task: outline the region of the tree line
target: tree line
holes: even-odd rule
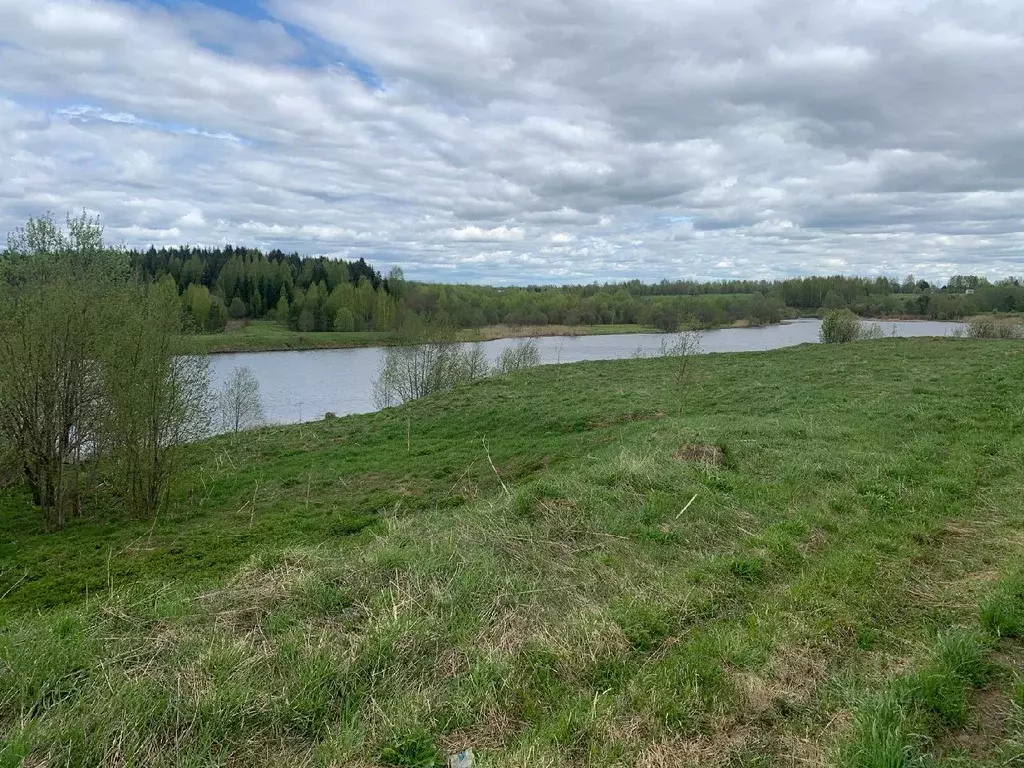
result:
[[[362,258],[352,262],[287,254],[277,250],[268,252],[230,245],[222,248],[175,247],[128,252],[134,271],[141,279],[175,286],[192,327],[199,332],[217,332],[223,330],[230,319],[274,319],[294,329],[309,332],[337,330],[392,330],[396,321],[401,292]],[[394,280],[401,280],[400,270],[393,274]]]
[[[220,248],[163,248],[128,252],[134,270],[142,279],[175,285],[192,328],[204,332],[220,332],[230,319],[271,319],[298,331],[394,331],[413,317],[440,316],[460,329],[493,325],[563,325],[640,324],[666,331],[738,324],[760,325],[777,322],[784,317],[847,308],[859,315],[871,317],[908,315],[947,320],[988,312],[1012,312],[1024,309],[1024,290],[1018,277],[992,283],[979,276],[956,275],[943,287],[915,278],[819,276],[770,281],[739,280],[706,282],[679,280],[646,284],[636,280],[612,284],[509,287],[425,283],[406,280],[400,268],[394,268],[385,276],[364,260],[347,261],[231,246]]]

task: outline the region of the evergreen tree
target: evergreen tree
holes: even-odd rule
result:
[[[277,322],[286,326],[288,325],[289,317],[289,304],[287,296],[285,293],[281,293],[279,300],[278,300],[275,313]]]

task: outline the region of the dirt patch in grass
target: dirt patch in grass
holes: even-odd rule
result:
[[[939,757],[954,752],[965,753],[974,761],[979,761],[987,757],[996,749],[1006,736],[1006,723],[1013,709],[1013,705],[1005,691],[995,687],[986,689],[970,691],[970,705],[975,717],[974,726],[942,735],[935,743],[935,752]]]
[[[706,444],[695,443],[681,446],[673,455],[676,460],[701,464],[710,468],[718,468],[722,466],[725,458],[723,450],[718,446]]]
[[[660,411],[640,411],[636,412],[630,411],[606,420],[602,420],[592,421],[587,424],[590,429],[600,429],[627,423],[642,422],[657,420],[662,419],[666,417],[666,412]]]
[[[499,711],[489,711],[484,714],[479,723],[471,727],[441,735],[438,740],[445,754],[453,754],[472,747],[479,753],[504,751],[513,739],[528,728],[528,723],[516,720],[507,713]]]

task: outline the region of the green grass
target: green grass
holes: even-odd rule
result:
[[[224,332],[212,334],[195,334],[184,337],[186,349],[191,352],[198,353],[255,352],[260,351],[327,349],[378,346],[387,343],[389,334],[381,332],[335,332],[305,333],[291,330],[274,321],[256,320],[246,324],[232,325]]]
[[[233,322],[225,332],[210,334],[197,334],[184,337],[184,344],[187,351],[195,353],[220,353],[351,348],[358,347],[384,346],[394,342],[392,335],[385,332],[305,332],[293,331],[275,321],[255,320],[242,324]],[[564,335],[600,335],[654,332],[651,327],[619,324],[568,327],[555,325],[515,327],[502,325],[463,330],[460,335],[464,341],[487,340],[512,337]]]
[[[386,412],[208,441],[190,448],[171,512],[154,521],[126,521],[95,509],[58,535],[44,535],[23,491],[0,492],[0,765],[29,765],[440,765],[445,754],[472,746],[482,766],[825,766],[1009,765],[1024,758],[1024,689],[1019,565],[1024,546],[1024,347],[1004,341],[894,339],[843,346],[809,345],[772,352],[698,357],[686,393],[673,392],[670,360],[618,361],[547,367],[481,382]],[[676,460],[678,448],[695,443],[721,447],[721,466]]]

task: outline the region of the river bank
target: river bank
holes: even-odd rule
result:
[[[212,334],[197,334],[184,337],[183,342],[186,353],[223,354],[257,352],[345,349],[391,346],[396,343],[392,334],[385,332],[309,332],[293,331],[273,321],[257,320],[231,324],[224,332]],[[598,336],[661,333],[653,327],[633,324],[609,324],[576,326],[558,325],[532,325],[524,326],[496,325],[458,331],[459,339],[464,342],[492,341],[501,339]],[[700,331],[756,327],[744,320]]]
[[[214,355],[210,363],[215,387],[221,387],[235,369],[244,366],[250,368],[259,382],[267,418],[273,423],[292,423],[320,419],[327,411],[339,416],[376,410],[373,388],[383,362],[385,350],[381,345],[360,348],[289,351],[260,351]],[[627,359],[639,356],[657,356],[664,342],[671,339],[664,334],[663,333],[597,334],[566,336],[542,336],[535,340],[541,363],[547,365],[595,360]],[[820,320],[801,319],[768,326],[711,330],[700,332],[700,348],[703,353],[762,351],[819,342]],[[911,336],[952,336],[959,324],[916,321],[905,323],[888,323],[883,327],[884,335]],[[515,338],[504,337],[480,342],[484,356],[492,365],[504,351],[517,343]]]

